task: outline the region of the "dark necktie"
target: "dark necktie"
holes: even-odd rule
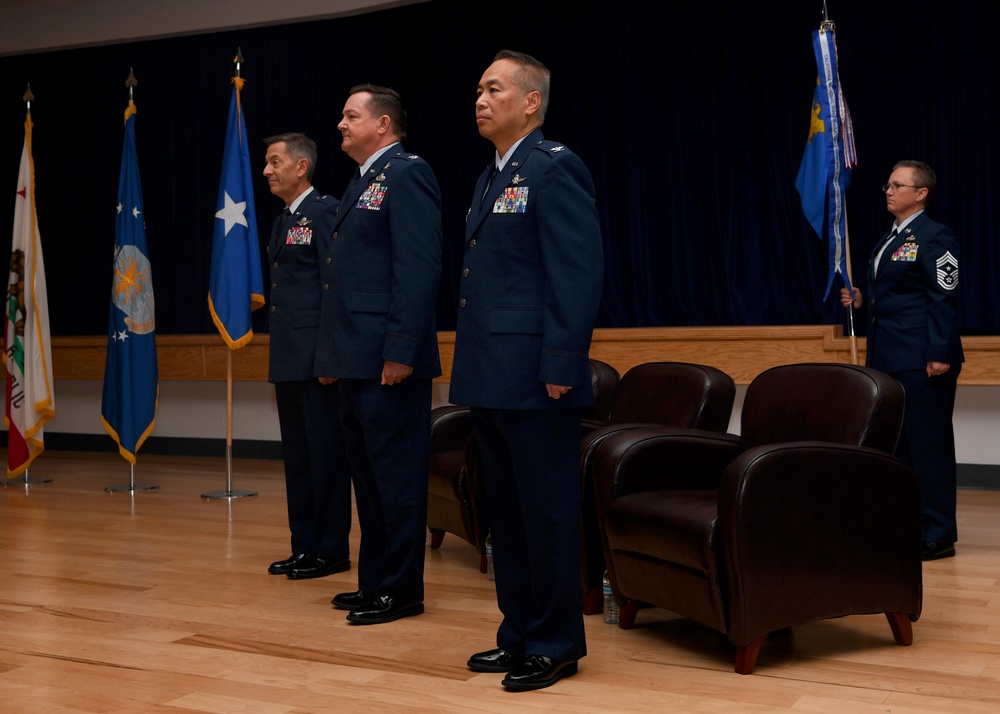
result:
[[[361,168],[359,167],[353,174],[348,184],[344,194],[342,202],[346,203],[348,198],[350,195],[356,184],[361,178]]]
[[[877,273],[879,268],[882,263],[882,259],[884,252],[889,244],[897,235],[897,230],[894,228],[887,237],[876,257],[875,262],[875,272]]]
[[[286,206],[279,215],[278,219],[275,224],[275,234],[272,240],[276,249],[279,245],[284,244],[291,221],[291,213],[289,207]]]
[[[494,163],[493,169],[490,175],[487,180],[485,188],[483,194],[481,198],[481,205],[486,200],[486,196],[489,192],[492,182],[498,173],[498,169]]]

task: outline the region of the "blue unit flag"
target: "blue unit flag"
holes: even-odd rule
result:
[[[829,268],[825,296],[829,295],[836,274],[840,274],[845,285],[851,288],[848,267],[848,235],[845,204],[845,192],[851,178],[851,169],[857,162],[853,129],[850,113],[841,88],[837,64],[837,51],[835,33],[830,22],[813,33],[813,43],[818,71],[817,83],[813,99],[809,135],[795,184],[800,195],[804,214],[819,238],[828,244]]]

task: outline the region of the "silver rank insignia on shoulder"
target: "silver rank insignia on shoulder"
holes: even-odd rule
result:
[[[406,158],[410,160],[418,159],[420,157],[417,155],[410,155]]]
[[[560,152],[565,150],[566,148],[565,146],[559,145],[561,146],[554,147],[550,150],[553,152]]]
[[[942,289],[950,291],[957,287],[959,276],[957,259],[947,250],[943,255],[936,260],[936,269],[937,283]]]
[[[516,186],[520,183],[526,181],[526,177],[522,178],[519,174],[515,174],[511,179],[511,183]]]

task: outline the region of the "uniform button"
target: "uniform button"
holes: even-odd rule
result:
[[[465,268],[462,273],[463,278],[467,278],[469,276],[470,272],[468,268]]]
[[[272,313],[276,312],[276,306],[274,306],[272,305],[271,311]]]
[[[328,283],[324,283],[323,288],[324,292],[329,291],[329,285]]]
[[[276,283],[272,283],[272,290],[275,289],[276,289],[277,285]]]
[[[334,233],[333,231],[332,238],[333,240],[337,240],[339,234],[336,230]]]
[[[459,307],[464,309],[466,307],[467,303],[466,299],[462,298],[459,303]]]
[[[469,245],[470,248],[475,247],[476,243],[476,238],[475,240],[474,238],[470,240],[468,245]]]
[[[278,266],[278,262],[276,261],[274,261],[272,265],[273,268],[277,268]]]
[[[332,259],[328,257],[325,262],[326,265],[330,265],[332,261]]]

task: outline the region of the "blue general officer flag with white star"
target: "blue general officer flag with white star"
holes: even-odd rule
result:
[[[134,464],[138,450],[154,427],[158,393],[158,371],[156,354],[154,297],[150,265],[148,258],[141,188],[135,141],[135,106],[131,100],[125,114],[125,135],[118,193],[112,290],[109,315],[109,336],[102,398],[102,421],[105,428],[118,444],[120,453],[125,459]]]
[[[211,271],[208,301],[213,320],[224,340],[231,349],[237,349],[250,342],[253,336],[251,313],[264,305],[263,284],[250,166],[247,132],[240,104],[240,93],[244,80],[236,76],[233,80],[234,87],[230,106],[213,238]]]
[[[829,295],[836,274],[840,274],[845,285],[851,288],[847,263],[848,241],[845,201],[845,192],[851,178],[851,169],[857,161],[851,117],[840,84],[835,33],[830,24],[813,33],[813,43],[818,72],[817,83],[813,100],[809,135],[795,184],[800,195],[804,214],[819,238],[828,244],[829,260],[828,281],[824,297]]]

